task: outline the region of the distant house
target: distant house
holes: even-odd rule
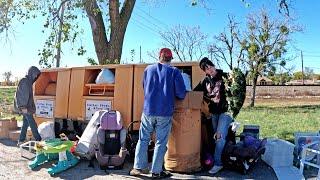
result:
[[[257,80],[257,85],[274,85],[274,82],[270,79],[264,76],[259,76]],[[252,80],[250,80],[248,85],[252,85]]]
[[[286,83],[284,84],[287,85],[304,85],[302,84],[307,85],[320,85],[320,80],[312,79],[314,80],[307,79],[305,81],[304,79],[304,83],[302,80],[293,80]]]

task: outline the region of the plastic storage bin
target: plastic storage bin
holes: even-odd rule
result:
[[[262,160],[263,160],[269,165],[274,168],[277,167],[293,166],[293,158],[294,144],[291,143],[287,141],[280,139],[268,139],[266,146],[266,150],[263,156],[262,155]]]

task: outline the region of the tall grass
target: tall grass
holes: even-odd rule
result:
[[[298,106],[280,106],[276,107],[270,106],[259,106],[252,108],[243,108],[237,118],[237,121],[241,123],[242,125],[247,124],[254,124],[260,126],[260,137],[274,137],[288,140],[293,141],[295,132],[309,132],[320,131],[320,105],[300,105]],[[239,132],[242,132],[241,128]]]
[[[16,90],[15,87],[10,87],[12,88],[0,88],[0,102],[2,106],[2,104],[9,105],[13,103],[13,102],[15,90]]]
[[[21,118],[21,116],[16,115],[12,114],[12,108],[13,104],[14,96],[16,89],[16,87],[0,87],[0,118],[7,118],[16,117],[16,119],[20,120]]]

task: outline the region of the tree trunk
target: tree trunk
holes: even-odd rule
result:
[[[119,12],[119,0],[109,0],[109,6],[110,28],[111,26],[110,35],[110,40],[108,40],[106,33],[104,24],[101,12],[95,10],[100,8],[95,0],[87,1],[89,0],[84,0],[85,4],[85,8],[89,19],[92,31],[93,39],[98,60],[99,64],[103,64],[120,63],[121,56],[124,37],[128,23],[132,13],[136,0],[125,0],[122,7],[121,12]]]
[[[61,50],[62,42],[61,44],[62,38],[62,34],[63,24],[64,12],[65,6],[64,2],[60,5],[62,6],[61,9],[60,19],[59,28],[58,37],[57,41],[58,41],[57,51],[56,58],[56,67],[60,67],[61,55]]]
[[[85,8],[91,27],[93,40],[97,57],[98,59],[99,64],[103,64],[104,60],[107,59],[107,48],[108,40],[106,35],[105,26],[103,22],[102,12],[96,10],[99,9],[97,2],[94,0],[83,0],[85,4]]]
[[[258,80],[258,75],[254,75],[252,85],[252,90],[251,99],[249,107],[254,107],[255,99],[256,90],[257,78]]]

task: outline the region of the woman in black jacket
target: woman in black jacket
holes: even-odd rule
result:
[[[215,142],[214,161],[214,166],[209,171],[210,174],[214,174],[218,172],[223,168],[221,160],[221,155],[225,144],[229,126],[233,119],[226,113],[228,109],[228,104],[226,98],[225,85],[222,78],[228,75],[221,70],[215,68],[213,63],[205,56],[200,62],[199,67],[206,73],[206,77],[194,88],[194,91],[204,91],[204,101],[208,102],[209,111],[211,114],[210,119],[211,117],[213,129]]]

